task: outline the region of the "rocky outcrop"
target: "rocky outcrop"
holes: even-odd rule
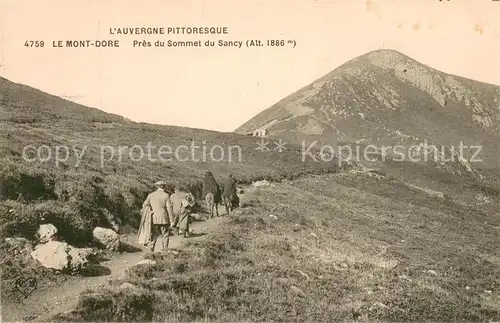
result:
[[[103,248],[113,251],[117,251],[120,245],[120,240],[119,236],[116,232],[111,229],[104,228],[100,227],[96,227],[93,231],[93,238],[96,243]]]

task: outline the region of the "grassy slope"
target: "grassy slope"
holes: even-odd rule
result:
[[[457,204],[450,198],[441,199],[408,187],[401,181],[368,173],[318,176],[291,181],[243,195],[242,213],[229,217],[224,226],[199,241],[189,242],[181,254],[156,256],[157,265],[149,267],[134,267],[122,280],[113,282],[107,287],[83,294],[76,312],[57,318],[71,320],[136,320],[291,321],[377,320],[388,321],[484,321],[500,319],[498,287],[500,283],[500,257],[498,250],[500,220],[498,214],[478,205]],[[125,291],[119,287],[125,281],[139,286],[133,291]],[[390,264],[395,261],[397,265],[392,269]]]

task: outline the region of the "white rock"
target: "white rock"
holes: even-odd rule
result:
[[[261,187],[270,186],[270,182],[266,180],[260,180],[262,181],[258,181],[253,183],[253,187]]]
[[[55,241],[48,241],[50,242],[36,246],[34,251],[31,252],[31,256],[35,259],[40,262],[41,265],[47,268],[51,268],[57,270],[62,270],[68,268],[71,259],[69,253],[69,247],[67,243]]]
[[[139,265],[156,265],[156,261],[148,259],[144,259],[140,261],[136,264],[136,266]]]
[[[117,251],[120,245],[120,238],[118,234],[114,231],[111,229],[104,228],[100,227],[96,227],[93,231],[93,237],[95,241],[105,248],[112,251]]]
[[[52,224],[41,224],[39,228],[36,233],[36,236],[40,243],[45,243],[51,241],[56,240],[57,233],[58,231],[56,227]]]
[[[41,265],[47,268],[51,268],[57,270],[69,270],[73,272],[80,270],[89,262],[89,257],[95,252],[90,248],[76,248],[71,246],[64,242],[54,241],[50,241],[44,244],[37,245],[31,255],[35,259],[40,262]]]

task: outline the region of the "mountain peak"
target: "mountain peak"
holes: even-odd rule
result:
[[[395,50],[387,49],[382,49],[373,51],[361,56],[360,59],[368,60],[372,64],[384,68],[393,68],[399,65],[403,65],[411,63],[414,64],[423,65],[406,55],[402,53]]]
[[[379,50],[374,50],[363,55],[361,56],[370,57],[384,57],[403,58],[408,58],[408,56],[396,50],[390,49],[377,49]]]

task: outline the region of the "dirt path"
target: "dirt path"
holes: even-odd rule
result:
[[[37,322],[49,320],[51,316],[73,309],[77,304],[79,295],[87,289],[105,285],[108,281],[118,277],[128,268],[134,265],[139,261],[143,259],[146,253],[145,251],[137,251],[133,252],[125,252],[113,258],[100,262],[100,265],[109,269],[110,274],[93,277],[72,277],[55,288],[52,286],[49,287],[39,286],[28,298],[17,304],[3,304],[2,309],[2,321],[7,322],[32,320]],[[223,217],[202,221],[193,221],[190,228],[196,233],[207,233],[213,228],[223,221]],[[171,236],[168,249],[179,249],[184,238],[179,236]],[[137,248],[141,247],[135,243],[136,235],[122,235],[121,240],[126,244]],[[189,239],[198,239],[196,236]]]

